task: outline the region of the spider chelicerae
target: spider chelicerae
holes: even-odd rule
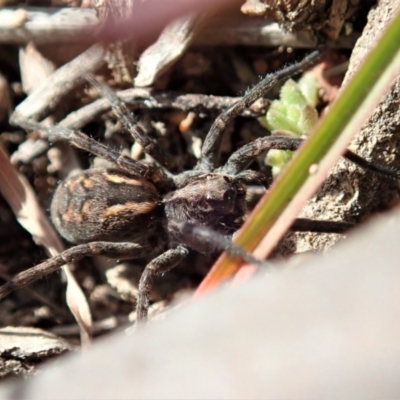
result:
[[[168,171],[165,156],[155,141],[149,138],[136,122],[127,108],[110,88],[100,83],[91,75],[86,79],[110,101],[114,113],[154,162],[137,161],[98,142],[79,131],[74,131],[58,126],[47,128],[40,123],[24,121],[19,124],[26,129],[46,129],[50,138],[63,139],[76,146],[115,164],[115,168],[95,168],[72,174],[57,187],[51,206],[51,214],[54,225],[64,238],[77,245],[27,271],[22,272],[0,288],[0,300],[12,291],[54,271],[64,264],[75,262],[86,256],[102,255],[118,259],[134,259],[151,254],[155,256],[145,267],[140,279],[137,303],[137,315],[139,320],[146,319],[152,278],[175,267],[188,253],[190,249],[206,254],[227,248],[247,261],[258,262],[244,251],[230,243],[231,237],[241,227],[248,209],[246,200],[247,184],[266,184],[264,174],[247,169],[251,162],[271,148],[283,150],[296,150],[303,140],[277,135],[261,137],[236,150],[223,165],[219,165],[220,149],[226,124],[264,95],[273,85],[302,71],[311,65],[319,55],[315,51],[301,61],[266,77],[241,99],[218,116],[206,137],[201,150],[201,156],[194,169],[175,174]],[[349,151],[344,156],[363,167],[397,179],[397,174],[383,167],[375,166]],[[349,225],[326,222],[323,228],[335,232],[347,229]],[[316,229],[307,227],[301,229]]]

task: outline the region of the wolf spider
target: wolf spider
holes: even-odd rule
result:
[[[0,300],[15,289],[26,285],[68,263],[73,263],[87,256],[102,255],[118,259],[131,259],[153,254],[157,256],[146,265],[140,279],[137,306],[138,321],[146,319],[152,278],[173,268],[188,254],[189,248],[206,254],[227,248],[247,261],[256,262],[251,256],[231,243],[231,237],[242,225],[247,211],[246,196],[248,184],[265,184],[265,178],[261,173],[247,169],[255,158],[271,149],[296,150],[303,141],[285,136],[271,136],[261,137],[235,151],[223,165],[219,166],[220,149],[224,130],[228,122],[238,115],[269,90],[276,83],[286,79],[304,70],[314,62],[318,54],[314,52],[301,61],[266,77],[241,99],[218,116],[206,137],[202,147],[201,156],[194,169],[175,174],[168,171],[165,156],[155,142],[147,136],[112,90],[88,75],[87,80],[101,92],[110,101],[113,111],[133,137],[153,159],[152,163],[137,161],[105,146],[79,131],[74,131],[58,126],[47,128],[38,123],[27,121],[20,123],[25,129],[47,129],[50,138],[64,139],[72,145],[114,163],[116,167],[107,169],[95,168],[70,175],[58,187],[51,203],[51,214],[53,222],[60,234],[67,240],[77,245],[18,275],[0,288]],[[349,151],[344,156],[357,164],[388,176],[398,178],[390,171],[373,165]],[[326,222],[323,228],[338,233],[350,226]],[[319,230],[315,222],[312,227],[299,228],[305,230]]]

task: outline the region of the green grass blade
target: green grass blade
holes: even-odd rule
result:
[[[368,118],[395,78],[400,75],[400,12],[393,20],[382,36],[374,49],[369,53],[364,62],[314,131],[271,187],[268,193],[261,201],[235,239],[235,243],[249,251],[254,251],[261,241],[267,234],[281,216],[280,221],[288,217],[279,229],[275,229],[273,240],[270,237],[267,247],[257,253],[258,256],[266,256],[283,234],[305,202],[318,189],[318,185],[324,180],[329,170],[344,151],[348,144]],[[199,288],[198,293],[209,290],[220,281],[231,276],[240,268],[241,260],[236,259],[225,252],[214,266],[209,275]],[[313,165],[317,166],[317,172],[311,176],[309,167]],[[288,208],[289,203],[292,209]]]

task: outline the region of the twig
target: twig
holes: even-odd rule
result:
[[[32,41],[37,44],[60,43],[72,43],[83,40],[87,43],[93,42],[95,38],[96,27],[98,22],[95,12],[91,9],[55,8],[46,8],[28,7],[16,9],[7,7],[0,10],[0,43],[15,44],[23,44]]]
[[[24,7],[27,17],[20,26],[14,24],[18,21],[15,15],[16,9],[7,7],[0,10],[0,43],[15,44],[21,44],[33,41],[37,44],[61,43],[75,43],[82,40],[88,43],[94,43],[98,21],[94,10],[78,8],[44,8]],[[302,48],[314,48],[318,43],[317,39],[309,32],[301,31],[295,34],[286,32],[276,24],[264,19],[243,17],[237,18],[217,18],[202,32],[194,40],[195,44],[206,45],[219,45],[282,46]],[[352,48],[358,37],[358,33],[354,33],[348,36],[342,36],[336,41],[327,43],[328,47],[345,48]]]
[[[233,45],[256,46],[263,46],[274,47],[279,46],[310,49],[316,47],[321,44],[315,36],[311,32],[307,31],[287,32],[279,24],[263,18],[257,18],[239,17],[237,18],[220,18],[215,20],[206,30],[202,31],[196,39],[194,44],[205,45]],[[357,31],[348,36],[341,36],[335,41],[327,41],[324,45],[330,48],[352,48],[360,35]]]
[[[118,97],[129,106],[133,109],[173,109],[187,112],[194,111],[201,113],[220,112],[238,101],[241,98],[194,94],[182,94],[175,92],[155,92],[150,89],[134,88],[117,92]],[[96,116],[109,111],[111,107],[107,99],[102,98],[89,104],[70,114],[60,122],[60,125],[72,129],[79,129],[92,120]],[[253,106],[243,112],[241,115],[247,117],[257,117],[263,115],[268,104],[267,99],[254,103]]]
[[[154,92],[150,89],[134,88],[129,89],[117,92],[118,97],[134,110],[140,109],[179,110],[186,112],[195,111],[199,114],[203,113],[208,114],[213,112],[218,113],[229,107],[240,99],[235,97],[216,96],[197,94],[183,94],[175,92]],[[110,111],[110,104],[105,98],[101,98],[67,115],[63,120],[59,122],[59,125],[70,129],[80,129],[90,122],[96,117]],[[28,163],[42,154],[49,149],[49,142],[45,139],[46,134],[42,132],[42,138],[34,141],[28,141],[21,145],[18,150],[14,152],[11,158],[13,163]],[[241,116],[248,117],[259,117],[265,114],[269,102],[265,99],[261,99],[253,104],[249,109],[244,110]]]
[[[18,106],[9,121],[16,125],[20,125],[20,121],[31,119],[37,119],[44,116],[46,112],[54,108],[64,96],[68,93],[75,87],[83,81],[83,74],[96,71],[104,62],[104,54],[105,50],[99,45],[94,45],[68,63],[58,69],[36,89],[32,93],[29,97]]]
[[[195,38],[200,25],[205,16],[197,13],[191,13],[191,14],[183,16],[171,22],[165,27],[155,43],[151,45],[144,51],[140,57],[137,65],[138,73],[134,81],[136,87],[144,87],[151,86],[158,77],[173,63],[182,56],[193,40]]]

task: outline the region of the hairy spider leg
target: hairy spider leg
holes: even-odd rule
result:
[[[194,224],[186,221],[180,221],[174,220],[168,225],[173,229],[178,231],[186,236],[190,236],[200,242],[207,242],[213,246],[218,246],[220,251],[228,251],[232,256],[241,258],[245,261],[261,267],[268,267],[272,264],[263,260],[258,259],[238,245],[232,242],[232,235],[225,235],[206,226]]]
[[[126,130],[131,134],[135,141],[141,145],[144,152],[154,158],[161,166],[166,167],[167,163],[166,156],[162,152],[155,141],[148,137],[142,128],[133,117],[132,114],[124,102],[121,101],[113,90],[100,82],[91,74],[86,74],[85,78],[92,86],[96,87],[109,102],[115,115],[123,124]],[[164,173],[168,174],[169,173],[166,169]]]
[[[286,136],[273,135],[259,138],[243,146],[234,152],[229,158],[223,167],[221,167],[221,172],[230,175],[238,176],[240,172],[245,170],[257,157],[271,149],[296,151],[305,140],[298,138],[293,138]],[[392,179],[398,180],[400,177],[400,171],[393,169],[389,167],[376,164],[368,161],[349,150],[347,150],[343,155],[343,157],[362,168],[370,171],[376,174]]]
[[[224,166],[221,167],[221,172],[235,176],[246,169],[257,157],[271,149],[284,150],[289,150],[296,151],[304,141],[302,139],[287,137],[289,136],[279,136],[273,135],[259,138],[243,146],[234,152],[228,159]]]
[[[168,250],[157,257],[147,264],[140,278],[139,285],[137,304],[136,308],[138,321],[142,322],[147,319],[149,304],[149,295],[151,288],[152,280],[155,276],[166,272],[172,269],[182,260],[188,255],[189,251],[187,247],[183,245],[177,245],[177,247]]]
[[[114,242],[92,242],[85,244],[77,245],[66,250],[58,255],[46,260],[40,264],[18,274],[10,281],[0,287],[0,301],[14,290],[24,287],[45,276],[55,271],[63,265],[76,262],[85,257],[90,257],[98,255],[104,255],[113,258],[129,258],[142,256],[144,252],[142,246],[134,243],[115,243]]]
[[[200,160],[196,166],[197,170],[213,171],[219,163],[220,149],[224,132],[228,122],[240,114],[258,99],[265,95],[273,86],[279,82],[287,79],[301,72],[311,66],[317,60],[320,55],[320,51],[314,51],[297,63],[288,66],[276,72],[269,74],[233,105],[228,108],[217,117],[210,129],[203,144]]]
[[[172,184],[172,179],[164,174],[164,169],[162,170],[157,166],[150,165],[133,159],[98,142],[84,133],[78,130],[72,130],[59,125],[47,127],[40,123],[28,120],[20,121],[18,119],[18,124],[26,130],[39,130],[48,132],[49,139],[53,141],[62,140],[69,142],[73,146],[84,150],[94,155],[102,158],[113,163],[122,170],[132,175],[148,179],[152,181],[157,185],[162,186],[167,186]]]

